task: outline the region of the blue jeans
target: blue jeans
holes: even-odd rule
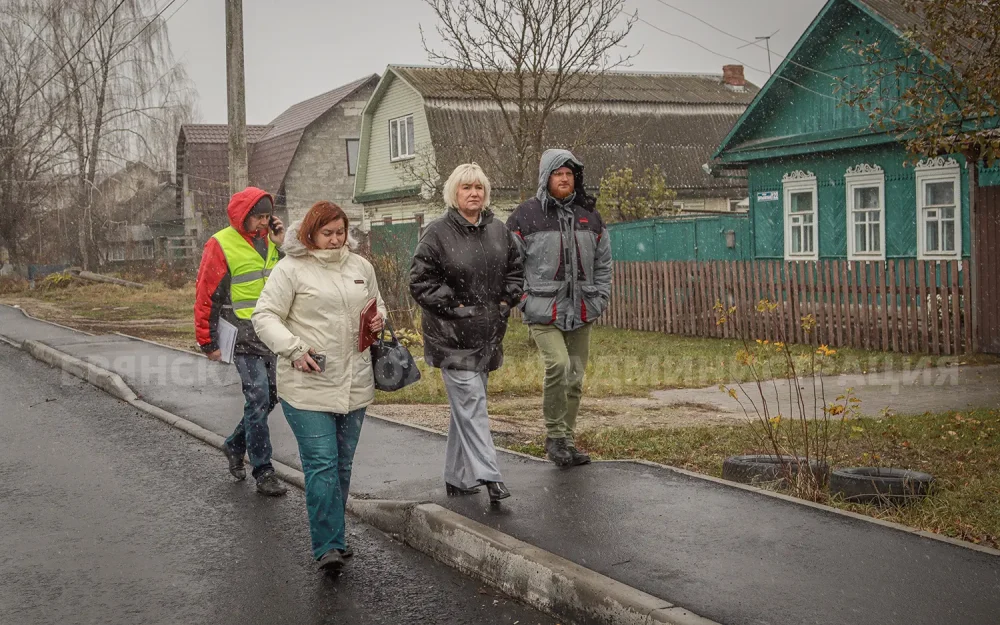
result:
[[[287,421],[297,440],[305,481],[305,488],[313,555],[317,559],[332,549],[345,550],[345,514],[354,456],[363,424],[366,408],[362,408],[346,414],[300,410],[281,400],[281,404]]]
[[[232,434],[225,442],[231,451],[238,456],[248,453],[253,475],[256,478],[268,471],[274,471],[271,462],[272,451],[267,420],[269,414],[278,403],[276,383],[276,357],[242,354],[235,354],[234,360],[241,379],[243,393],[245,398],[244,415]]]

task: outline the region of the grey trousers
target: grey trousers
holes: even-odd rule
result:
[[[447,443],[444,476],[446,482],[461,488],[474,488],[481,481],[503,481],[497,463],[497,455],[489,427],[487,408],[487,389],[488,373],[462,370],[442,369],[441,371],[451,410],[451,417]]]

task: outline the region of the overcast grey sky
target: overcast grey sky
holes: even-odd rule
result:
[[[247,121],[256,124],[267,123],[290,105],[369,74],[382,72],[387,64],[428,64],[418,26],[433,35],[434,18],[423,0],[244,0],[245,64],[247,87]],[[637,23],[626,42],[630,50],[642,50],[631,66],[638,71],[721,72],[722,65],[733,62],[707,51],[690,42],[659,32],[655,27],[681,35],[720,54],[740,59],[747,67],[747,78],[759,85],[767,79],[767,52],[753,46],[737,49],[744,44],[666,5],[680,8],[725,31],[748,40],[778,31],[771,41],[772,50],[786,54],[826,1],[822,0],[626,0],[629,12],[637,11],[643,22]],[[175,56],[184,62],[198,91],[201,122],[226,123],[226,96],[224,2],[220,0],[197,0],[185,4],[167,24]],[[771,58],[775,68],[780,60],[776,54]]]

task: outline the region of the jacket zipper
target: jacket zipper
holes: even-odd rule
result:
[[[484,228],[480,226],[475,226],[476,236],[478,242],[481,249],[483,259],[487,259],[487,255],[483,241],[483,234]],[[492,339],[492,330],[494,325],[491,321],[492,311],[489,302],[484,302],[484,308],[486,309],[487,319],[487,332],[490,339]]]
[[[571,262],[567,267],[567,274],[569,277],[569,298],[570,304],[567,312],[566,323],[567,327],[571,327],[572,318],[576,313],[575,293],[577,264],[576,251],[575,226],[575,215],[572,211],[569,216],[570,226],[569,231],[570,237],[569,246],[569,254]]]

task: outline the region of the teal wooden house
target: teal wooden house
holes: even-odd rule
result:
[[[918,17],[906,11],[900,0],[829,0],[717,150],[713,167],[721,175],[747,176],[750,195],[752,254],[755,259],[880,261],[888,259],[955,260],[970,257],[972,236],[969,217],[968,172],[962,156],[935,157],[914,163],[893,134],[868,131],[868,113],[846,105],[835,87],[838,77],[850,84],[863,84],[870,68],[856,52],[857,42],[878,43],[886,58],[903,55],[903,35]],[[1000,184],[997,170],[981,171],[980,185]]]

